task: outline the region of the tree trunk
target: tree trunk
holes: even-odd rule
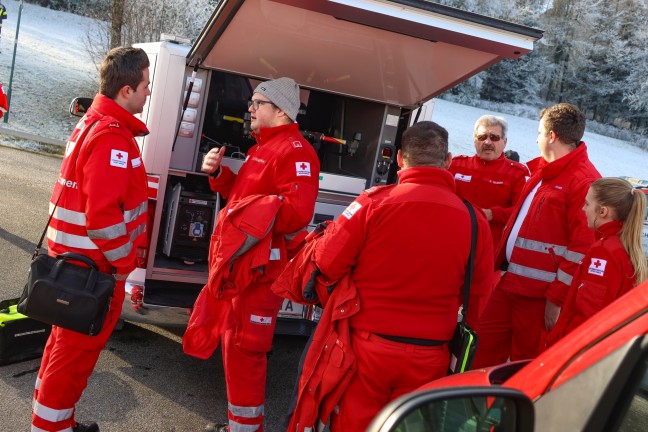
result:
[[[112,18],[111,23],[110,46],[111,49],[119,46],[122,44],[121,40],[121,36],[123,24],[124,12],[124,0],[112,0]]]

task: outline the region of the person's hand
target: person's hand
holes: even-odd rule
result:
[[[488,221],[490,222],[492,219],[492,211],[489,209],[482,209],[484,212],[486,216]]]
[[[114,274],[114,276],[115,280],[120,281],[126,280],[129,274],[128,273],[126,274]]]
[[[223,156],[224,156],[226,147],[224,146],[218,148],[214,148],[209,151],[205,156],[203,160],[201,170],[206,173],[211,174],[213,173],[220,167]]]
[[[546,299],[545,318],[544,316],[545,323],[545,327],[548,331],[552,330],[556,323],[558,319],[561,309],[561,307]]]

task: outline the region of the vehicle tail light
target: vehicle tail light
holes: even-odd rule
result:
[[[146,268],[146,260],[148,251],[148,247],[141,247],[141,246],[136,248],[136,266],[139,268]]]
[[[156,199],[148,198],[147,223],[147,235],[146,246],[138,246],[136,250],[136,266],[140,268],[146,268],[148,256],[148,251],[150,248],[151,236],[157,201]]]

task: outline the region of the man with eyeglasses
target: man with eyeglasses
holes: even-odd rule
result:
[[[587,220],[582,208],[590,184],[601,176],[589,159],[585,143],[581,141],[585,128],[585,116],[575,105],[561,103],[543,110],[540,114],[537,142],[541,156],[527,163],[533,174],[525,185],[508,221],[495,254],[495,267],[505,272],[496,286],[477,327],[479,342],[473,368],[487,367],[505,362],[535,358],[544,348],[547,333],[554,327],[575,273],[586,252],[595,239],[594,231],[588,228]]]
[[[476,121],[474,129],[474,142],[476,153],[473,157],[463,155],[454,157],[449,170],[454,174],[457,194],[484,210],[489,221],[494,247],[498,245],[506,222],[529,174],[528,170],[525,165],[506,158],[503,152],[507,142],[507,121],[502,117],[491,115],[484,115]]]
[[[229,167],[220,166],[226,147],[211,150],[204,158],[202,171],[209,174],[210,187],[229,201],[219,215],[219,219],[240,201],[253,196],[276,196],[282,201],[271,229],[271,251],[268,263],[255,273],[253,280],[232,302],[233,323],[222,336],[222,353],[227,388],[229,431],[263,431],[267,353],[271,347],[276,321],[283,299],[271,292],[270,287],[287,262],[288,245],[295,242],[295,233],[303,231],[312,218],[319,185],[319,161],[314,150],[301,134],[296,119],[300,106],[299,87],[293,79],[284,77],[260,83],[254,91],[248,109],[251,115],[250,127],[257,143],[248,152],[244,163],[236,175]],[[205,431],[228,431],[228,424],[209,424]],[[254,247],[236,259],[243,260],[247,254],[254,253]],[[233,265],[235,272],[251,271]]]

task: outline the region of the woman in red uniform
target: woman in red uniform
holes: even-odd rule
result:
[[[646,207],[646,198],[643,192],[634,188],[625,180],[617,178],[601,178],[592,183],[585,199],[584,210],[590,228],[595,230],[597,239],[584,258],[573,281],[565,304],[556,325],[547,338],[547,346],[552,345],[597,312],[648,278],[648,266],[641,242],[642,224]]]

